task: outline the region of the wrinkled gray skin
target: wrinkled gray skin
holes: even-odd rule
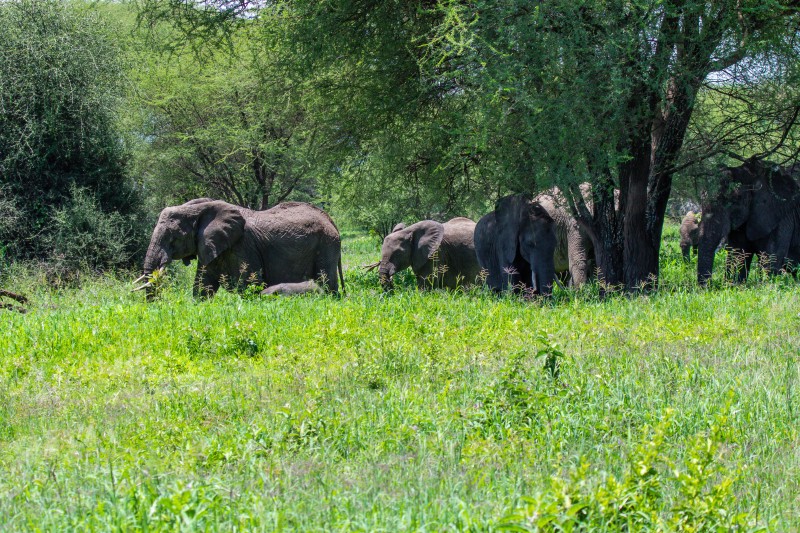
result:
[[[264,211],[254,211],[221,201],[203,198],[163,209],[154,229],[144,263],[144,274],[148,275],[174,260],[181,259],[187,264],[194,258],[199,259],[193,292],[198,296],[212,296],[224,282],[227,287],[241,289],[252,283],[271,285],[317,280],[327,291],[338,292],[340,279],[344,288],[341,266],[341,244],[338,229],[325,212],[309,204],[296,202],[283,203]],[[147,298],[152,298],[153,294],[151,289]]]
[[[554,255],[554,265],[557,275],[570,286],[579,287],[588,281],[593,275],[595,270],[594,249],[591,238],[579,225],[570,212],[566,200],[561,192],[556,186],[534,198],[548,213],[555,222],[556,244]],[[585,184],[580,187],[585,195],[590,193],[589,185]]]
[[[475,227],[475,245],[480,266],[488,272],[487,285],[497,292],[510,289],[520,291],[522,284],[535,294],[550,295],[555,281],[554,254],[556,246],[556,233],[554,220],[540,204],[531,200],[527,196],[518,194],[501,198],[495,205],[495,210],[483,216]]]
[[[402,222],[395,225],[392,230],[392,233],[403,229],[407,226]]]
[[[723,167],[719,192],[703,205],[698,248],[698,283],[705,286],[711,278],[715,251],[722,239],[727,236],[729,249],[727,271],[734,272],[734,281],[745,282],[753,256],[764,255],[769,258],[768,271],[773,275],[787,266],[787,261],[796,264],[800,256],[800,187],[796,182],[797,168],[784,168],[752,158],[739,167]]]
[[[680,246],[683,258],[685,262],[689,262],[692,250],[696,256],[698,253],[698,246],[699,242],[700,226],[699,222],[700,214],[689,210],[683,218],[679,231],[680,237]]]
[[[441,288],[454,289],[475,283],[476,278],[480,272],[473,239],[475,226],[475,222],[467,218],[459,217],[450,220],[444,224],[430,220],[421,221],[406,227],[398,224],[393,232],[384,239],[381,251],[381,259],[378,270],[382,286],[386,290],[392,289],[392,277],[398,272],[411,267],[416,276],[418,288]]]
[[[310,293],[319,293],[323,292],[322,288],[313,280],[309,280],[304,282],[290,283],[282,283],[270,286],[262,291],[261,295],[289,296],[294,295],[298,295]]]

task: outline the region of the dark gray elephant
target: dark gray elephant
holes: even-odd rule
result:
[[[339,232],[332,220],[324,211],[309,204],[296,202],[283,203],[265,211],[254,211],[224,202],[203,198],[163,209],[154,229],[144,263],[144,279],[176,259],[181,259],[187,264],[194,258],[199,259],[194,289],[196,295],[212,296],[222,284],[232,288],[242,289],[253,283],[271,285],[315,280],[328,291],[338,292],[340,280],[344,289],[344,283],[341,266],[341,245]],[[152,288],[148,282],[140,288],[148,288],[148,296],[153,297]]]
[[[689,262],[692,250],[696,256],[698,251],[700,228],[700,214],[690,210],[686,214],[683,219],[679,229],[680,239],[679,243],[683,258],[685,262]]]
[[[705,286],[711,278],[715,251],[722,239],[727,236],[729,249],[727,269],[738,283],[746,280],[753,256],[762,256],[769,272],[773,274],[800,259],[800,186],[796,183],[797,168],[783,168],[752,157],[737,167],[723,167],[719,192],[703,205],[698,248],[698,282]]]
[[[550,295],[555,281],[554,254],[556,246],[556,224],[545,208],[525,195],[519,194],[501,198],[495,205],[495,210],[483,216],[475,227],[475,246],[480,266],[488,272],[487,285],[495,291],[509,290],[519,291],[525,288],[532,290],[534,294]]]
[[[387,290],[392,287],[392,278],[398,272],[411,267],[416,277],[418,288],[443,288],[454,289],[474,283],[480,272],[480,268],[475,251],[474,238],[475,222],[467,218],[459,217],[442,223],[431,220],[424,220],[406,227],[398,224],[393,232],[384,239],[381,251],[381,259],[377,266],[382,286]]]
[[[593,275],[595,270],[594,249],[591,238],[571,214],[566,200],[561,192],[556,186],[534,198],[548,213],[555,222],[556,244],[554,255],[554,265],[556,273],[571,286],[578,287],[587,282]],[[581,190],[589,203],[591,203],[589,183],[581,185]]]

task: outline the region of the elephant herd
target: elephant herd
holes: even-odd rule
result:
[[[419,288],[454,288],[480,282],[499,292],[508,290],[549,296],[558,281],[579,287],[595,273],[592,241],[572,217],[558,188],[553,188],[532,198],[521,193],[498,199],[493,210],[476,222],[462,216],[442,223],[427,219],[410,225],[398,224],[383,241],[380,261],[368,267],[377,268],[383,289],[391,289],[394,274],[411,267]],[[263,294],[297,294],[315,291],[337,292],[344,287],[339,230],[326,212],[307,203],[287,202],[264,211],[255,211],[205,197],[162,210],[154,230],[144,263],[143,288],[151,298],[154,290],[153,275],[173,260],[199,260],[194,287],[196,295],[211,296],[222,286],[241,289],[251,285],[267,286]],[[746,278],[753,256],[765,257],[768,270],[774,274],[800,261],[800,187],[795,179],[799,166],[784,168],[753,158],[738,167],[723,167],[718,192],[705,198],[701,217],[690,211],[682,222],[680,247],[686,260],[693,249],[698,257],[698,281],[703,286],[710,280],[715,250],[727,239],[729,270],[739,282]],[[591,211],[588,186],[581,189]]]

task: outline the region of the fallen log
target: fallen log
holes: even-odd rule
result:
[[[16,293],[2,289],[0,289],[0,297],[6,297],[12,299],[20,304],[24,304],[28,303],[28,299],[26,297]],[[23,314],[27,312],[27,309],[26,309],[20,305],[16,305],[7,303],[0,302],[0,309],[4,309],[18,312]]]

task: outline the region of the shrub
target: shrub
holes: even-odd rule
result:
[[[88,269],[96,271],[127,267],[131,265],[137,253],[142,247],[141,237],[136,218],[132,216],[124,216],[117,212],[103,212],[100,208],[97,200],[85,189],[72,188],[71,201],[52,215],[51,233],[44,239],[51,252],[51,266],[58,275],[68,277],[79,270]]]

